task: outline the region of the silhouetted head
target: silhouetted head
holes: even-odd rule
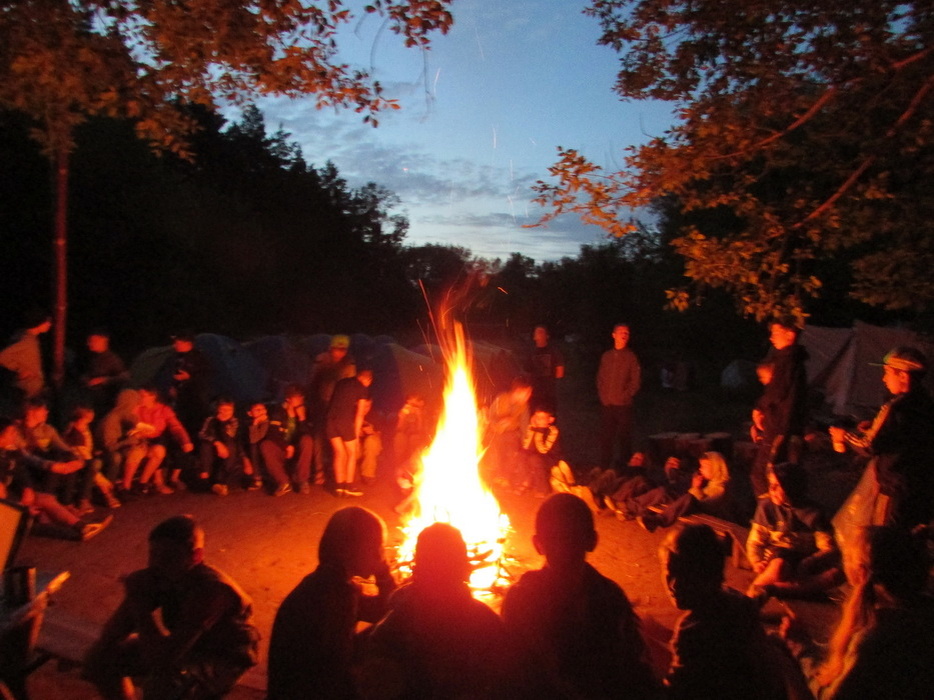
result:
[[[427,527],[418,535],[415,552],[413,574],[414,581],[440,587],[455,586],[469,580],[471,569],[465,542],[460,531],[448,523],[438,522]]]
[[[370,510],[355,506],[340,509],[332,515],[326,526],[319,543],[318,554],[319,564],[339,567],[349,576],[371,576],[375,571],[377,566],[383,559],[383,549],[385,538],[385,525],[381,518]]]
[[[544,555],[549,565],[557,568],[582,563],[588,553],[595,549],[597,542],[597,535],[594,525],[593,514],[585,502],[576,496],[566,493],[551,495],[542,505],[537,512],[533,542],[538,552]]]
[[[204,560],[204,532],[191,515],[179,515],[167,519],[158,524],[149,534],[149,566],[158,576],[173,581],[179,579],[192,568]]]
[[[708,525],[689,525],[669,533],[660,549],[660,556],[664,581],[670,596],[679,609],[690,610],[710,599],[710,595],[720,589],[723,583],[724,551],[716,534]]]

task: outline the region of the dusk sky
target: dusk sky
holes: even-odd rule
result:
[[[622,103],[611,90],[619,59],[610,48],[595,45],[600,31],[596,21],[582,14],[583,0],[458,0],[452,4],[455,26],[447,36],[434,35],[430,51],[406,50],[376,16],[366,16],[339,37],[342,60],[368,70],[384,87],[386,96],[398,99],[403,109],[382,114],[378,129],[362,123],[362,116],[351,111],[316,110],[313,99],[294,101],[279,99],[260,102],[271,132],[281,125],[301,145],[307,162],[319,167],[331,159],[353,187],[371,180],[394,191],[403,201],[399,210],[411,220],[408,244],[438,243],[460,245],[485,258],[504,258],[516,251],[540,261],[577,255],[580,245],[602,239],[602,230],[581,224],[576,217],[565,217],[542,228],[522,228],[539,219],[530,187],[537,179],[548,178],[547,167],[556,160],[556,147],[576,148],[602,166],[620,169],[625,148],[663,133],[669,124],[670,106],[656,103]]]

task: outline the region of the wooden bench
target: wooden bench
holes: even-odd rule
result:
[[[679,518],[679,522],[686,524],[702,524],[711,527],[721,539],[729,540],[731,547],[731,562],[735,568],[750,568],[746,554],[746,544],[749,534],[749,528],[744,526],[709,515],[701,514],[691,514]]]

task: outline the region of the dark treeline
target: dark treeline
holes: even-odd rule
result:
[[[634,328],[633,346],[659,361],[683,358],[722,364],[737,356],[757,357],[764,348],[764,334],[737,316],[731,300],[712,293],[704,306],[681,313],[665,311],[666,291],[682,282],[682,264],[658,236],[644,229],[623,239],[582,247],[577,257],[538,264],[517,252],[505,261],[476,260],[465,246],[405,246],[408,221],[396,212],[397,196],[375,183],[351,189],[331,162],[315,168],[282,130],[270,135],[259,111],[249,107],[240,121],[229,125],[220,116],[198,109],[193,112],[201,127],[192,140],[192,160],[154,154],[126,122],[95,118],[79,129],[72,170],[69,215],[69,346],[76,347],[90,327],[110,327],[120,348],[131,351],[166,341],[169,330],[184,327],[241,338],[270,333],[360,332],[394,334],[414,343],[430,329],[424,294],[436,301],[452,286],[466,291],[456,299],[475,336],[504,341],[526,337],[536,323],[547,323],[555,334],[576,334],[586,356],[609,345],[609,329],[616,320],[628,320]],[[6,261],[0,281],[0,333],[7,338],[28,306],[50,307],[51,166],[29,136],[28,125],[14,114],[0,114],[0,229]]]

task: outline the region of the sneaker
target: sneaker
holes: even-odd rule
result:
[[[211,486],[211,491],[215,494],[219,496],[226,496],[230,493],[228,487],[224,484],[216,483]]]
[[[156,493],[163,495],[170,495],[176,492],[173,488],[166,484],[157,484],[154,488]]]
[[[611,496],[608,495],[603,497],[603,502],[606,508],[610,510],[613,514],[620,514],[621,510]]]
[[[122,504],[120,500],[111,492],[106,492],[108,493],[104,493],[104,499],[106,504],[108,508],[113,509],[119,508]]]
[[[342,491],[344,496],[349,497],[360,497],[364,495],[362,491],[357,488],[353,486],[348,484]]]
[[[259,479],[254,479],[247,487],[247,491],[254,491],[258,490],[262,488],[262,481]]]
[[[334,491],[334,496],[340,498],[344,497],[346,496],[346,492],[344,488],[336,488]]]
[[[273,491],[272,495],[275,497],[283,496],[291,492],[293,487],[288,483],[282,483]]]
[[[86,515],[94,512],[95,508],[94,507],[89,499],[82,499],[79,503],[77,508],[80,515]]]
[[[307,495],[310,494],[311,490],[310,486],[306,480],[297,484],[296,492],[303,495]]]

